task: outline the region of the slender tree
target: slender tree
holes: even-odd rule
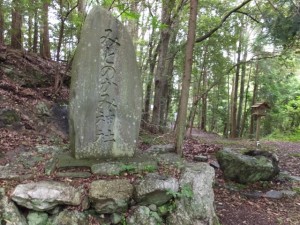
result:
[[[185,134],[185,129],[187,113],[187,109],[189,93],[190,84],[192,68],[193,60],[193,52],[195,40],[196,32],[196,26],[198,7],[198,0],[190,0],[190,14],[188,26],[189,27],[188,31],[187,42],[185,53],[185,59],[183,76],[181,94],[179,108],[178,120],[176,128],[176,151],[181,157],[183,153],[182,148],[184,138]]]
[[[43,4],[42,19],[42,24],[43,24],[41,32],[42,44],[41,50],[43,50],[40,53],[42,57],[47,58],[51,58],[50,48],[49,31],[48,13],[49,9],[49,0],[43,0]]]
[[[19,0],[13,0],[12,3],[12,14],[11,33],[11,47],[17,49],[21,49],[23,48],[22,39],[22,19],[21,4]]]

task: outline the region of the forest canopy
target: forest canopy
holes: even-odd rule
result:
[[[16,49],[25,50],[62,64],[70,64],[80,37],[80,30],[87,14],[94,5],[100,5],[113,13],[127,28],[133,39],[143,82],[144,94],[142,126],[154,132],[164,132],[177,126],[196,127],[202,130],[219,133],[227,137],[253,137],[255,126],[255,118],[251,112],[251,106],[258,102],[268,102],[270,109],[263,121],[262,133],[266,135],[299,130],[300,122],[300,18],[300,3],[293,0],[247,0],[243,1],[219,0],[167,0],[97,0],[93,1],[77,0],[0,0],[0,43]],[[186,108],[181,125],[177,114],[186,104]],[[186,84],[187,94],[186,102],[182,100],[182,84]],[[195,26],[190,22],[193,6],[195,6],[196,20]],[[194,29],[194,44],[189,45],[188,33],[191,36]],[[192,58],[189,72],[186,59],[189,53]],[[191,52],[186,51],[192,45]]]

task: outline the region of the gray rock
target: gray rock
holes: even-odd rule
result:
[[[283,195],[283,197],[292,198],[296,196],[297,194],[297,192],[289,190],[282,190],[281,192]]]
[[[144,206],[138,206],[133,212],[127,219],[127,224],[130,225],[153,225],[162,224],[162,220],[161,218],[156,212],[152,212],[148,207]]]
[[[16,172],[20,170],[14,166],[0,166],[0,179],[15,180],[19,180],[21,176]]]
[[[291,174],[290,179],[293,181],[300,182],[300,177],[298,176],[292,176]]]
[[[65,210],[56,215],[55,215],[49,218],[48,223],[45,225],[89,225],[89,221],[87,217],[84,213],[76,211],[71,211]]]
[[[5,221],[4,224],[19,225],[27,225],[26,219],[25,218],[20,212],[14,203],[8,199],[8,198],[5,194],[5,190],[2,188],[0,188],[0,223],[2,218]]]
[[[173,144],[168,144],[166,145],[154,145],[148,148],[146,151],[152,153],[166,153],[175,152],[175,145]]]
[[[149,205],[154,204],[158,206],[162,205],[171,199],[173,197],[167,192],[177,192],[179,188],[179,186],[178,182],[175,178],[171,177],[162,176],[157,174],[149,174],[141,180],[136,186],[135,184],[135,200],[141,205]]]
[[[87,178],[91,177],[92,174],[89,172],[80,172],[76,171],[78,172],[58,172],[57,171],[56,176],[61,177],[79,178]]]
[[[45,116],[50,117],[51,115],[50,111],[47,105],[43,102],[39,102],[35,107],[38,115],[41,116]]]
[[[122,167],[120,163],[98,163],[100,164],[95,164],[91,166],[91,170],[93,174],[102,175],[118,175],[123,171]]]
[[[241,183],[251,183],[259,181],[264,181],[271,180],[279,173],[278,162],[262,155],[254,156],[246,155],[233,150],[228,148],[225,148],[217,153],[216,156],[220,165],[221,169],[224,173],[225,178]]]
[[[87,17],[83,26],[80,41],[75,54],[72,66],[72,75],[70,95],[70,103],[69,107],[70,113],[70,135],[71,149],[76,158],[116,158],[120,157],[133,156],[136,146],[139,130],[141,114],[142,100],[142,87],[134,49],[130,36],[122,24],[107,11],[96,5]]]
[[[217,224],[217,218],[214,209],[214,194],[212,186],[214,179],[214,171],[212,167],[205,163],[189,163],[183,172],[182,176],[180,180],[180,185],[182,196],[176,200],[176,208],[167,218],[167,224],[172,225],[185,225],[206,224],[210,225]],[[186,191],[188,187],[191,191]]]
[[[264,197],[274,199],[281,199],[283,197],[283,193],[281,191],[271,190],[269,191],[264,194]]]
[[[38,211],[46,211],[52,209],[58,205],[62,204],[65,205],[74,205],[72,206],[80,205],[81,201],[82,194],[82,190],[78,190],[71,186],[64,183],[51,181],[39,181],[41,182],[22,184],[18,185],[14,190],[11,196],[13,200],[19,205],[23,206],[29,209],[32,209]]]
[[[183,167],[184,163],[184,161],[178,154],[174,153],[164,153],[166,154],[161,154],[157,155],[157,159],[159,164],[162,165],[174,165],[178,167]]]
[[[123,216],[117,213],[115,213],[111,214],[111,217],[110,217],[112,224],[119,224],[122,220],[123,217],[121,217]]]
[[[156,212],[157,210],[157,206],[154,204],[152,204],[147,207],[152,211]]]
[[[90,186],[89,197],[92,205],[98,213],[106,213],[123,212],[127,210],[128,204],[129,199],[133,196],[133,185],[129,181],[124,179],[119,180],[101,180],[93,181]]]
[[[28,213],[27,217],[28,225],[45,225],[47,223],[48,219],[48,214],[43,212],[36,212],[32,211]]]

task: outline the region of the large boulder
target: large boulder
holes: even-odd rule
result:
[[[2,188],[0,188],[0,224],[5,224],[20,225],[27,225],[27,223],[25,218],[20,212],[14,203],[8,199],[8,198],[5,194],[5,190]],[[4,220],[3,223],[2,222],[2,220]]]
[[[90,186],[89,197],[93,206],[97,212],[101,213],[105,213],[124,212],[128,207],[128,200],[132,197],[133,193],[133,185],[129,181],[124,179],[118,180],[101,180],[93,181]]]
[[[149,174],[140,181],[135,187],[135,200],[141,205],[149,205],[154,204],[158,206],[162,205],[168,201],[172,198],[172,195],[168,193],[171,192],[177,192],[179,188],[179,185],[177,179],[170,177],[163,176],[153,173],[155,174]]]
[[[205,163],[189,163],[183,172],[182,176],[180,179],[180,191],[179,197],[175,202],[176,208],[167,218],[167,224],[172,225],[213,225],[218,224],[218,220],[214,210],[214,194],[212,186],[214,179],[214,169]]]
[[[72,206],[80,205],[82,196],[82,190],[77,189],[67,184],[59,182],[51,181],[39,181],[41,182],[22,184],[18,185],[14,190],[11,196],[13,201],[20,205],[24,207],[38,211],[45,211],[50,210],[54,208],[58,205],[74,205]]]
[[[226,179],[232,180],[243,184],[256,182],[259,181],[265,181],[272,180],[275,176],[279,174],[278,160],[276,156],[266,151],[249,151],[242,153],[237,150],[234,150],[229,148],[225,148],[217,153],[216,156],[220,165],[220,167],[223,172]]]

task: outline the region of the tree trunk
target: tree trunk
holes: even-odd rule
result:
[[[0,44],[4,44],[4,11],[3,0],[0,0]]]
[[[189,89],[190,85],[192,68],[193,60],[193,50],[195,41],[196,25],[198,6],[198,0],[190,0],[190,14],[188,26],[188,32],[187,43],[185,52],[185,56],[184,71],[183,75],[180,102],[180,106],[179,110],[178,121],[176,132],[176,149],[177,153],[181,156],[183,155],[182,147],[185,133],[185,126],[186,122],[187,110],[189,94]]]
[[[235,76],[233,88],[233,98],[231,104],[231,124],[230,137],[233,138],[237,138],[238,136],[237,117],[238,93],[240,70],[241,53],[242,45],[242,33],[240,30],[240,36],[238,45],[237,56],[237,63]]]
[[[13,0],[12,3],[12,17],[11,36],[11,47],[17,49],[22,49],[22,20],[21,9],[19,0]]]
[[[240,91],[239,104],[237,120],[237,127],[239,131],[239,136],[242,137],[241,124],[242,117],[243,105],[245,90],[245,85],[246,67],[246,63],[243,63],[242,65],[241,72],[241,76]],[[245,62],[247,59],[247,45],[244,50],[243,58],[243,62]]]
[[[246,123],[248,116],[249,111],[247,111],[248,100],[249,96],[249,90],[250,84],[251,70],[252,66],[251,65],[248,78],[247,87],[245,93],[245,97],[244,110],[243,117],[241,125],[241,134],[243,135],[245,129]]]
[[[252,104],[253,106],[256,102],[257,95],[258,89],[258,82],[259,66],[259,62],[256,62],[255,76],[254,80],[253,95],[252,100]],[[251,111],[250,131],[249,132],[250,134],[249,135],[251,139],[254,138],[255,134],[254,136],[255,126],[255,116],[251,114],[253,113]]]
[[[42,39],[42,49],[41,56],[44,58],[51,58],[50,48],[49,33],[48,13],[49,9],[49,4],[48,0],[44,0],[43,3],[42,24],[43,22],[42,31],[42,35],[41,33]]]
[[[163,89],[165,86],[167,82],[167,77],[164,76],[165,72],[165,62],[166,62],[169,45],[170,36],[171,14],[172,6],[174,6],[174,2],[173,0],[171,1],[163,1],[162,16],[162,23],[166,25],[168,27],[163,29],[162,30],[160,36],[160,46],[158,56],[158,60],[157,67],[155,75],[155,91],[152,118],[153,131],[156,132],[159,130],[161,114],[162,102]]]
[[[33,30],[34,28],[33,35],[33,42],[32,51],[35,53],[39,52],[38,51],[38,36],[39,32],[38,21],[38,10],[35,6],[34,13],[34,25]],[[35,0],[33,0],[33,4],[35,4]]]
[[[204,69],[203,78],[203,90],[204,94],[202,95],[202,99],[201,116],[201,122],[200,129],[204,131],[206,131],[207,114],[207,97],[208,95],[206,91],[208,85],[207,72],[206,68]]]

